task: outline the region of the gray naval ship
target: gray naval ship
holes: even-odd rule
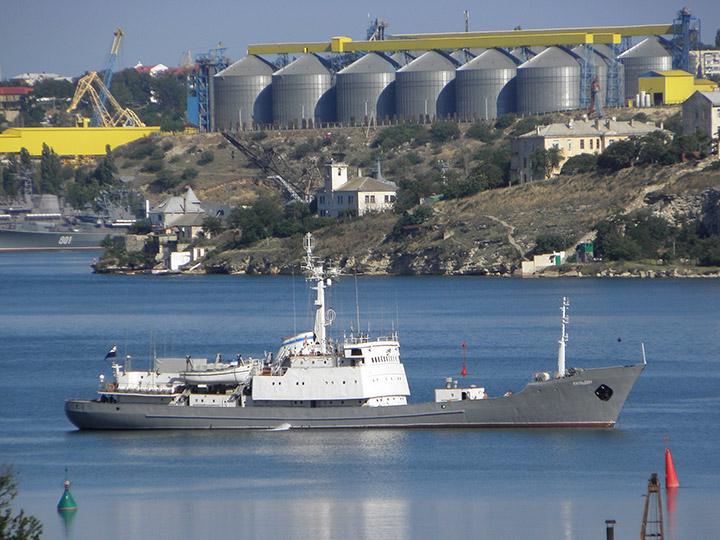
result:
[[[106,381],[101,374],[97,399],[70,399],[64,404],[67,417],[79,429],[240,429],[442,427],[613,427],[628,395],[645,365],[645,361],[634,365],[586,369],[564,367],[568,299],[562,301],[562,331],[559,346],[557,373],[538,373],[520,392],[489,398],[484,388],[473,385],[463,387],[450,377],[436,390],[434,402],[408,403],[410,392],[395,333],[372,339],[366,334],[353,333],[337,341],[328,338],[326,329],[334,319],[334,312],[325,308],[325,290],[338,278],[339,272],[313,257],[314,239],[309,233],[304,240],[306,277],[316,294],[313,330],[284,339],[277,354],[255,359],[238,357],[231,362],[189,358],[156,358],[151,370],[132,370],[127,357],[123,366],[113,361],[114,381]],[[116,355],[114,347],[108,355]]]

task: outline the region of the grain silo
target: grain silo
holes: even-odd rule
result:
[[[395,114],[395,72],[399,66],[383,54],[369,53],[336,74],[337,120],[344,124],[364,123],[374,117],[382,119],[386,116],[390,118]]]
[[[634,99],[639,90],[638,83],[638,78],[650,71],[664,71],[672,69],[672,55],[668,51],[664,45],[664,41],[655,36],[647,38],[621,54],[620,58],[624,67],[625,93],[625,99]]]
[[[399,116],[405,119],[420,118],[434,119],[445,118],[455,112],[454,78],[457,65],[448,55],[435,51],[428,51],[396,72],[396,111]]]
[[[539,114],[558,111],[570,110],[579,108],[580,77],[581,71],[579,57],[560,47],[550,47],[517,68],[517,113],[522,114]]]
[[[260,57],[253,55],[249,55],[242,58],[224,70],[215,75],[214,94],[214,107],[215,127],[220,130],[235,130],[252,128],[252,124],[268,124],[272,122],[272,97],[271,93],[272,75],[275,70],[273,65]]]
[[[457,69],[455,79],[456,101],[456,108],[459,118],[463,120],[488,119],[493,119],[511,112],[515,112],[517,99],[516,92],[516,69],[519,63],[516,58],[504,51],[490,48],[471,61]]]
[[[272,96],[273,122],[281,127],[298,126],[310,123],[314,124],[335,120],[335,92],[332,86],[331,72],[317,55],[309,53],[303,55],[272,75]]]

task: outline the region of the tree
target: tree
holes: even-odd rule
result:
[[[432,142],[442,143],[459,138],[460,132],[458,125],[454,122],[449,122],[434,122],[431,126],[429,131]]]
[[[46,143],[43,143],[40,168],[40,192],[45,193],[58,194],[62,180],[61,172],[62,166],[59,156],[55,153],[54,149],[50,148]]]
[[[13,515],[11,504],[18,494],[17,485],[14,480],[14,471],[10,465],[5,464],[0,467],[0,539],[5,540],[36,540],[40,538],[43,528],[38,519],[32,516],[26,516],[23,509],[17,515]]]
[[[217,217],[209,216],[203,220],[202,225],[202,229],[204,233],[208,236],[215,236],[221,233],[224,229],[224,225],[223,220]]]
[[[598,168],[607,172],[614,172],[632,166],[633,162],[637,156],[637,149],[634,140],[630,139],[625,139],[616,142],[607,147],[598,158]]]
[[[718,29],[715,36],[715,47],[716,49],[720,49],[720,29]]]
[[[537,148],[530,156],[532,171],[534,178],[539,179],[543,179],[548,178],[559,165],[562,158],[562,150],[556,147],[553,147],[549,149]]]

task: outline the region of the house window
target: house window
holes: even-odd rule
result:
[[[365,203],[375,203],[375,196],[373,195],[366,195],[365,198]]]
[[[319,202],[320,204],[324,204],[325,203],[324,196],[320,196],[319,198]]]
[[[585,142],[584,139],[581,139],[580,142],[580,148],[582,151],[585,147],[585,143],[584,145]]]
[[[338,204],[344,204],[344,197],[341,195],[339,195],[338,198]]]
[[[351,204],[353,203],[353,197],[354,196],[350,195],[348,197],[348,203]]]
[[[589,149],[593,149],[593,139],[589,139]]]
[[[567,150],[570,151],[572,150],[572,141],[573,140],[569,139],[567,141]]]
[[[598,149],[599,150],[601,145],[600,144],[600,139],[597,139],[596,142],[596,149]]]
[[[523,168],[527,168],[527,157],[524,157],[523,160]]]

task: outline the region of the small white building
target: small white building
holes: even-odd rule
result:
[[[720,91],[706,92],[697,91],[683,103],[682,115],[683,127],[683,133],[688,135],[696,133],[698,131],[702,131],[716,139],[720,138]]]
[[[148,219],[154,227],[167,229],[173,227],[178,223],[188,223],[188,216],[195,216],[203,219],[207,215],[206,211],[202,208],[202,204],[195,194],[192,189],[188,185],[186,193],[182,196],[172,197],[167,198],[161,203],[151,208],[148,213]]]
[[[566,259],[566,254],[565,250],[560,252],[556,252],[545,254],[535,255],[532,261],[523,261],[521,271],[523,276],[527,276],[532,275],[536,272],[550,266],[555,266],[563,264]]]
[[[398,188],[394,183],[383,179],[379,165],[377,177],[366,177],[359,174],[358,177],[348,179],[348,166],[344,163],[327,163],[325,170],[325,185],[317,190],[318,216],[323,217],[337,217],[343,214],[351,214],[359,216],[372,212],[383,212],[393,208]]]

